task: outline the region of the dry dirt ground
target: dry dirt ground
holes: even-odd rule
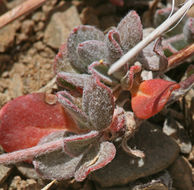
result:
[[[117,7],[109,3],[109,1],[70,1],[48,0],[43,6],[32,13],[22,17],[0,30],[0,108],[7,102],[12,99],[19,96],[30,93],[40,91],[54,92],[57,88],[54,80],[53,61],[60,45],[65,42],[68,35],[75,26],[82,24],[88,24],[93,25],[103,30],[116,25],[123,16],[127,13],[129,9],[136,9],[142,18],[145,12],[149,7],[149,0],[139,0],[135,2],[126,3],[124,7]],[[164,181],[168,179],[167,186],[160,182],[153,184],[149,183],[153,179],[159,179],[158,176],[152,177],[147,177],[142,180],[141,184],[150,184],[142,186],[134,187],[134,189],[155,190],[153,189],[166,190],[171,188],[169,184],[173,182],[173,189],[182,190],[190,190],[194,189],[193,185],[194,181],[194,147],[192,147],[192,129],[183,129],[177,124],[182,129],[178,131],[177,140],[182,135],[186,139],[184,144],[187,154],[179,153],[176,159],[170,167],[158,175],[163,177]],[[40,189],[50,182],[44,181],[40,179],[29,165],[25,164],[11,167],[0,166],[0,190],[33,190]],[[81,189],[85,190],[100,189],[99,185],[89,180],[82,183],[77,183],[73,181],[61,182],[57,182],[49,189]],[[5,3],[0,5],[0,15],[24,1],[25,0],[7,0]],[[190,104],[193,91],[184,98],[184,102],[189,101],[189,114],[194,113],[194,100]],[[143,19],[145,26],[151,26],[151,18]],[[110,188],[111,189],[130,189],[129,184],[125,187]],[[178,117],[182,117],[184,113],[179,113]],[[159,122],[157,116],[153,122]],[[181,71],[177,71],[182,76]],[[103,188],[108,190],[109,188]]]

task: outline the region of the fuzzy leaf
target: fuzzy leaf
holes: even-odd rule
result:
[[[86,153],[83,157],[76,169],[76,171],[74,175],[76,181],[83,181],[88,175],[88,174],[105,166],[109,163],[114,159],[116,153],[116,149],[114,145],[112,143],[108,142],[104,141],[106,142],[101,142],[101,144],[99,145],[97,144],[91,148]]]
[[[162,49],[161,40],[160,38],[154,42],[151,43],[143,49],[142,54],[140,54],[138,58],[137,58],[139,62],[141,62],[143,66],[146,70],[157,71],[162,71],[166,69],[168,64],[168,60],[167,59],[164,55],[164,53]]]
[[[74,176],[74,174],[76,167],[80,161],[83,155],[81,155],[77,157],[72,158],[67,155],[66,154],[63,150],[62,148],[59,150],[58,150],[48,153],[43,154],[45,155],[38,156],[34,159],[33,164],[37,172],[42,178],[46,179],[50,179],[50,180],[54,179],[61,180],[69,179]],[[64,133],[54,133],[50,135],[41,140],[40,144],[42,144],[56,140],[58,140],[63,139]]]
[[[188,43],[193,43],[194,41],[194,18],[192,17],[188,18],[188,19],[184,26],[183,31],[185,39]]]
[[[64,44],[60,47],[59,51],[56,56],[54,62],[54,71],[56,75],[58,72],[68,70],[66,69],[67,67],[68,62],[67,53],[67,48],[66,44]]]
[[[96,142],[98,137],[99,137],[99,132],[97,131],[92,131],[86,134],[77,135],[73,135],[64,139],[64,150],[69,156],[73,157],[78,156],[86,150],[92,143]]]
[[[106,128],[109,127],[110,123],[111,123],[114,109],[114,103],[112,94],[110,89],[99,81],[98,81],[94,79],[93,80],[86,82],[86,85],[84,89],[83,94],[82,107],[84,111],[88,116],[89,119],[92,125],[90,130],[101,130]]]
[[[180,83],[180,88],[174,91],[173,92],[169,100],[168,101],[168,105],[171,104],[179,99],[180,97],[185,95],[194,85],[194,74],[190,74],[192,75],[190,76],[186,79],[185,80],[180,82],[179,85]],[[191,73],[194,72],[194,70],[192,70],[191,66],[190,68],[191,69],[190,71]]]
[[[105,43],[101,41],[95,40],[88,40],[90,41],[86,41],[79,44],[77,48],[77,52],[81,61],[82,61],[86,64],[89,65],[95,61],[103,60],[107,61],[108,55],[108,49]]]
[[[116,28],[114,29],[109,31],[107,35],[106,36],[105,41],[107,45],[109,52],[109,64],[111,64],[115,62],[123,55],[123,51],[120,44],[121,44],[120,40],[120,36],[119,33]]]
[[[74,95],[78,94],[81,95],[84,87],[84,83],[86,80],[90,80],[90,76],[85,74],[70,73],[64,72],[59,72],[57,75],[57,82],[59,86],[61,86],[66,89],[70,91],[71,94],[76,94]]]
[[[90,125],[90,122],[89,124],[88,119],[85,113],[76,105],[75,104],[73,100],[74,100],[74,96],[73,98],[69,93],[65,91],[62,91],[57,93],[58,100],[62,105],[65,109],[72,117],[77,124],[78,127],[82,130],[87,130]]]
[[[77,52],[77,48],[80,43],[90,40],[96,40],[103,41],[104,39],[104,34],[99,30],[92,26],[83,25],[81,26],[76,27],[70,35],[67,41],[67,48],[68,56],[70,60],[70,63],[77,69],[82,72],[87,72],[87,67],[88,65],[80,60],[78,55]]]
[[[93,62],[93,63],[89,65],[88,70],[88,72],[95,76],[96,77],[100,80],[104,82],[104,83],[108,85],[113,86],[119,83],[118,82],[113,76],[108,75],[108,73],[107,73],[109,68],[107,64],[105,62],[101,61],[97,62]]]
[[[167,81],[160,79],[151,79],[153,80],[148,80],[141,83],[139,87],[135,91],[131,91],[132,95],[132,108],[134,112],[137,117],[143,119],[147,119],[151,117],[161,111],[164,106],[167,102],[171,94],[174,90],[179,88],[181,86],[178,84],[173,82]]]
[[[167,19],[171,12],[171,8],[162,8],[164,9],[160,9],[155,12],[154,19],[154,23],[155,27],[159,26],[161,24]],[[182,33],[183,28],[184,24],[188,17],[185,14],[184,19],[183,17],[181,21],[173,30],[166,33],[166,36],[174,36],[178,34]],[[177,11],[177,8],[175,8],[175,11]]]
[[[118,33],[119,31],[120,37],[121,45],[124,51],[124,53],[128,52],[129,50],[130,49],[136,45],[136,44],[142,40],[143,35],[143,31],[141,22],[140,18],[136,12],[134,11],[130,11],[121,21],[118,25],[117,27]]]
[[[113,133],[120,131],[125,125],[126,124],[125,121],[126,123],[125,117],[125,113],[123,108],[119,107],[117,107],[114,112],[113,121],[111,124],[110,129]]]
[[[6,152],[10,152],[35,146],[39,141],[43,137],[55,131],[61,130],[78,131],[78,129],[75,123],[71,117],[63,108],[60,104],[56,102],[57,98],[53,95],[46,95],[43,93],[28,94],[30,95],[21,96],[7,103],[0,111],[0,144]]]
[[[121,80],[121,85],[123,90],[130,90],[132,87],[134,83],[134,80],[135,74],[140,72],[141,70],[141,66],[137,65],[133,65],[135,66],[131,66],[130,69],[126,74]]]

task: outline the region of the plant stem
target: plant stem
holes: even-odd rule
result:
[[[39,7],[45,2],[47,1],[45,0],[28,0],[26,1],[21,4],[17,6],[0,17],[0,28],[1,28],[9,23],[13,21],[19,17]]]
[[[144,48],[151,42],[161,35],[163,33],[170,27],[179,19],[183,16],[186,11],[194,4],[194,0],[190,0],[186,2],[178,11],[165,21],[159,26],[149,35],[142,41],[140,42],[127,53],[111,66],[108,72],[109,75],[113,73],[118,70],[118,69],[124,65],[130,60],[133,58]]]
[[[0,164],[7,164],[5,165],[17,163],[22,161],[31,160],[35,157],[38,156],[42,155],[46,153],[54,151],[62,148],[64,143],[63,144],[63,139],[55,141],[54,141],[47,143],[35,146],[34,147],[21,150],[9,153],[1,154],[0,157]]]
[[[194,74],[191,75],[186,79],[185,80],[180,82],[179,85],[180,83],[180,88],[174,91],[171,96],[168,100],[167,104],[166,104],[167,106],[173,103],[178,100],[178,99],[186,94],[194,85]]]
[[[178,65],[187,58],[193,55],[194,53],[194,43],[190,45],[174,54],[168,58],[168,67],[166,71],[167,71],[177,66]]]

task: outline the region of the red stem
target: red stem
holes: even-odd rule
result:
[[[168,58],[168,66],[167,71],[177,66],[183,61],[194,54],[194,43],[190,45],[174,54]]]
[[[19,162],[28,160],[32,160],[35,156],[39,156],[49,152],[51,152],[62,148],[64,144],[63,139],[55,141],[54,141],[47,143],[35,146],[34,147],[21,150],[9,153],[1,154],[0,157],[0,164],[13,164]]]

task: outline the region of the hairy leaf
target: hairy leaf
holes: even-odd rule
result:
[[[95,61],[103,60],[107,61],[108,57],[108,49],[105,43],[101,41],[95,40],[88,40],[90,41],[86,41],[79,44],[77,48],[77,52],[79,56],[80,60],[82,60],[85,64],[89,65]]]
[[[86,134],[77,135],[73,135],[64,139],[64,150],[69,156],[74,157],[79,155],[85,151],[91,144],[96,142],[98,137],[99,137],[99,132],[97,131],[92,131]]]
[[[154,23],[155,27],[159,26],[161,24],[167,19],[170,14],[172,9],[170,8],[162,8],[164,9],[160,9],[155,12],[154,19]],[[182,31],[184,24],[188,17],[185,14],[184,18],[182,18],[181,22],[172,30],[166,33],[166,36],[174,36],[178,34],[182,33]],[[176,7],[174,12],[178,10]]]
[[[34,146],[38,143],[41,138],[55,131],[62,130],[79,131],[75,123],[71,117],[55,99],[53,103],[53,98],[56,99],[54,95],[47,95],[43,93],[35,93],[19,97],[7,103],[0,111],[0,144],[4,149],[5,151],[9,152]]]
[[[164,53],[162,49],[161,40],[162,39],[159,39],[154,42],[151,43],[143,49],[142,54],[141,53],[137,59],[141,62],[143,66],[146,70],[157,71],[161,71],[165,70],[168,64],[168,60],[167,59],[164,55]]]
[[[112,86],[118,84],[118,81],[112,76],[108,75],[108,68],[109,70],[108,63],[107,65],[104,61],[101,61],[97,62],[93,62],[88,68],[88,72],[92,74],[92,75],[96,77],[100,80],[101,80],[106,84]]]
[[[82,95],[83,87],[84,89],[84,84],[86,80],[90,80],[91,77],[90,76],[85,74],[71,73],[63,72],[59,72],[57,75],[57,82],[59,86],[61,86],[67,90],[69,90],[71,94],[77,95],[76,94]]]
[[[190,76],[186,79],[180,82],[179,85],[180,83],[180,88],[174,91],[173,92],[171,96],[168,101],[168,104],[171,104],[179,99],[180,97],[185,95],[194,85],[194,74],[190,74],[192,75]],[[194,70],[192,70],[191,66],[190,68],[191,70],[189,71],[194,72]]]
[[[75,104],[73,100],[75,98],[71,96],[68,92],[64,91],[61,92],[58,92],[57,94],[58,100],[62,105],[65,109],[72,117],[77,124],[78,127],[82,130],[87,130],[90,125],[90,123],[88,121],[87,115],[76,105]]]
[[[55,74],[56,74],[61,71],[65,71],[67,67],[68,62],[67,53],[67,48],[66,44],[63,44],[60,48],[58,53],[55,58],[54,63],[54,70]]]
[[[107,63],[112,64],[117,60],[123,55],[123,51],[120,44],[121,44],[120,40],[120,36],[119,33],[116,28],[114,29],[109,31],[108,34],[104,37],[106,37],[105,40],[106,43],[109,51],[109,62]]]
[[[116,149],[114,145],[112,143],[105,141],[106,142],[101,142],[101,144],[99,145],[97,144],[88,150],[88,151],[82,158],[76,169],[75,175],[74,176],[77,182],[78,181],[83,181],[88,175],[88,174],[105,166],[109,163],[114,159],[116,153]]]
[[[185,24],[183,30],[184,36],[187,42],[189,43],[193,43],[194,41],[194,18],[192,17],[188,18],[188,19]]]
[[[122,89],[126,90],[130,90],[132,87],[134,83],[134,80],[135,74],[140,72],[142,68],[140,67],[142,66],[136,65],[132,66],[131,66],[129,70],[126,74],[121,80],[121,83]]]
[[[67,155],[66,154],[63,150],[63,147],[62,149],[47,153],[43,154],[45,155],[38,156],[34,159],[33,164],[37,172],[42,178],[46,179],[50,179],[50,180],[54,179],[61,180],[69,179],[74,176],[74,174],[76,167],[81,159],[83,155],[81,155],[77,157],[72,158]],[[41,140],[40,144],[42,144],[56,140],[63,139],[64,134],[62,133],[54,133],[50,135]]]
[[[111,123],[114,109],[114,103],[112,94],[110,89],[99,81],[94,79],[93,80],[86,82],[86,85],[84,89],[83,94],[82,107],[85,113],[87,114],[92,126],[91,130],[101,130],[106,128],[109,127],[110,123]]]
[[[143,35],[143,31],[141,22],[140,18],[136,12],[134,11],[130,11],[121,21],[118,25],[117,27],[118,33],[119,31],[120,37],[121,45],[124,51],[124,53],[128,52],[129,50],[130,49],[136,45],[136,44],[142,40]]]
[[[80,43],[90,40],[96,40],[103,41],[104,39],[104,34],[99,30],[92,26],[83,25],[81,26],[76,27],[70,35],[67,41],[67,51],[70,62],[75,68],[82,72],[87,72],[87,67],[88,65],[80,60],[78,55],[77,52],[77,48]]]
[[[126,124],[125,115],[124,109],[120,107],[117,107],[114,112],[113,118],[113,122],[111,124],[110,129],[113,133],[116,132],[120,131],[124,126]]]

